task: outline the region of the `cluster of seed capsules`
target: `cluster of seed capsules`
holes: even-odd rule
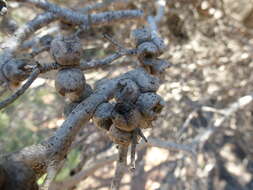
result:
[[[163,40],[156,35],[152,35],[150,31],[146,28],[133,30],[132,34],[136,47],[139,64],[139,68],[124,74],[116,79],[117,81],[114,92],[110,100],[101,104],[97,107],[93,117],[93,121],[96,126],[106,132],[111,140],[115,143],[124,146],[132,145],[132,149],[135,149],[136,145],[141,138],[146,139],[141,130],[153,127],[152,122],[156,120],[161,112],[165,104],[161,96],[155,93],[159,87],[161,78],[165,70],[170,64],[164,60],[157,58],[163,53],[165,48]],[[61,36],[54,39],[51,43],[51,54],[57,63],[64,67],[58,71],[55,81],[55,87],[58,93],[70,100],[70,103],[65,106],[65,114],[66,116],[82,101],[93,93],[92,88],[86,82],[84,74],[78,67],[79,66],[82,52],[82,47],[80,41],[74,37],[65,37]],[[103,85],[98,83],[95,88],[98,89]],[[134,165],[133,160],[131,163]]]
[[[146,141],[146,139],[141,130],[153,127],[152,122],[156,120],[161,112],[165,103],[162,98],[162,97],[155,93],[158,89],[160,84],[160,80],[163,76],[165,69],[169,67],[169,63],[166,61],[158,58],[163,52],[165,48],[163,40],[157,36],[152,36],[149,30],[145,28],[134,30],[132,34],[136,47],[140,67],[127,73],[120,78],[117,83],[115,92],[112,100],[102,104],[97,108],[93,118],[93,120],[96,126],[106,131],[112,141],[123,146],[129,146],[131,143],[131,154],[135,154],[136,145],[141,137]],[[131,155],[131,164],[134,169],[134,159],[135,155]]]
[[[55,80],[55,88],[58,93],[63,96],[67,98],[70,102],[65,106],[64,111],[65,116],[68,116],[71,111],[83,100],[87,98],[88,96],[92,94],[92,89],[90,85],[86,83],[86,81],[83,71],[79,68],[82,51],[82,44],[80,43],[80,39],[74,36],[62,36],[60,35],[52,40],[50,50],[51,55],[57,63],[61,65],[61,69],[57,72]]]

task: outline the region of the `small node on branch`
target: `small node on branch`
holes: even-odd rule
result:
[[[29,60],[19,59],[12,59],[2,65],[1,70],[3,77],[9,84],[9,86],[15,88],[19,86],[21,82],[25,80],[29,75],[29,72],[27,72],[31,70],[26,68],[27,62]]]
[[[136,103],[142,114],[146,120],[151,121],[156,120],[158,116],[161,112],[163,108],[165,105],[165,103],[161,96],[158,95],[154,93],[144,93],[140,95]],[[142,126],[139,127],[143,128]]]
[[[58,71],[55,81],[55,87],[57,92],[63,96],[65,96],[71,100],[72,101],[79,100],[83,92],[84,89],[85,91],[85,78],[83,72],[79,69],[73,68],[70,68],[66,69],[62,69]]]
[[[51,46],[50,51],[52,56],[58,64],[66,66],[75,65],[79,65],[82,53],[82,45],[79,38],[75,36],[58,36],[51,42]]]
[[[109,131],[111,126],[113,122],[112,121],[112,113],[114,106],[113,104],[109,103],[101,103],[97,108],[93,116],[93,121],[96,126],[97,127],[107,131]]]
[[[123,79],[118,82],[114,97],[115,97],[116,101],[119,102],[125,102],[132,103],[136,102],[137,99],[140,94],[140,91],[138,85],[133,81],[129,79]]]

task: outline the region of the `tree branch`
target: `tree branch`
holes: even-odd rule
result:
[[[26,91],[37,77],[38,76],[40,72],[39,69],[36,68],[31,74],[28,78],[24,85],[19,88],[15,93],[6,99],[1,102],[0,103],[0,109],[2,109],[12,103]]]

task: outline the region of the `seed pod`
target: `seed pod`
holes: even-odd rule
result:
[[[124,146],[128,146],[131,143],[132,133],[130,132],[123,131],[117,128],[113,125],[108,132],[108,135],[109,137],[114,143],[119,144]]]
[[[81,96],[81,100],[83,100],[87,98],[93,93],[93,89],[92,88],[89,84],[85,84],[85,88],[82,92]]]
[[[139,127],[142,126],[142,128],[147,128],[149,127],[148,124],[135,105],[133,105],[125,103],[117,103],[115,106],[112,114],[113,118],[113,122],[114,126],[124,131],[130,132]]]
[[[140,93],[139,87],[137,85],[133,80],[127,79],[123,79],[118,82],[117,87],[115,93],[115,98],[117,102],[123,102],[134,103],[137,99]]]
[[[144,58],[153,58],[159,56],[160,54],[158,47],[152,42],[148,41],[150,42],[145,42],[140,44],[137,48],[138,57],[141,61]]]
[[[72,102],[80,102],[87,98],[88,97],[93,93],[93,91],[90,85],[89,84],[85,84],[84,86],[84,90],[83,88],[82,92],[71,92],[66,94],[66,98],[67,98]]]
[[[163,39],[157,36],[156,36],[152,38],[152,42],[155,44],[158,49],[158,53],[160,56],[163,52],[164,54],[164,52],[166,48],[166,46]]]
[[[79,69],[73,68],[69,68],[71,69],[63,69],[59,70],[56,76],[55,83],[55,87],[57,92],[63,96],[68,96],[68,98],[72,99],[79,98],[81,95],[85,87],[85,78],[82,71]],[[73,96],[73,98],[70,97]]]
[[[165,103],[161,97],[161,96],[158,95],[154,93],[144,93],[140,95],[136,103],[136,104],[141,112],[145,119],[149,121],[152,121],[157,119],[158,115],[162,110],[165,104]]]
[[[142,28],[134,30],[133,31],[131,34],[131,36],[133,39],[136,45],[137,46],[144,42],[152,40],[151,39],[151,33],[149,29],[144,27],[145,28]]]
[[[154,75],[161,76],[165,71],[171,64],[165,60],[161,59],[144,59],[142,63],[142,66],[148,71],[152,74]]]
[[[141,92],[154,92],[158,90],[159,86],[159,78],[152,76],[145,71],[145,69],[141,68],[137,69],[136,69],[131,72],[129,72],[129,78],[131,78],[138,86]]]
[[[56,61],[59,64],[68,66],[69,65],[79,65],[80,63],[81,56],[82,52],[82,46],[79,39],[76,37],[68,36],[62,37],[64,36],[59,36],[55,38],[51,43],[50,51],[52,56]]]
[[[101,103],[97,108],[93,116],[93,121],[94,123],[97,127],[108,131],[110,128],[113,122],[112,121],[112,113],[114,106],[113,104],[109,103]]]
[[[20,82],[21,82],[26,79],[29,75],[29,72],[27,72],[28,70],[24,67],[27,65],[26,60],[20,59],[12,59],[10,60],[2,66],[2,73],[7,80],[14,86],[18,86]]]

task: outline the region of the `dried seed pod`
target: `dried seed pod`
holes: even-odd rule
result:
[[[140,44],[137,48],[138,57],[141,61],[144,58],[152,58],[156,57],[160,55],[160,52],[157,46],[153,42],[149,41],[150,42],[145,42]]]
[[[89,97],[93,92],[93,91],[92,87],[88,84],[86,82],[85,87],[85,88],[82,92],[81,96],[81,100],[83,100]]]
[[[113,116],[113,123],[115,126],[123,131],[125,131],[130,132],[139,127],[142,126],[142,128],[147,128],[149,127],[148,124],[135,105],[133,105],[126,103],[117,103],[114,108],[112,116]]]
[[[137,99],[140,93],[139,87],[137,85],[133,80],[127,79],[123,79],[118,82],[114,97],[115,97],[116,101],[119,102],[125,102],[134,103]]]
[[[64,111],[63,114],[64,112],[64,117],[68,117],[68,116],[76,107],[79,103],[75,102],[73,102],[66,104],[64,107]]]
[[[157,119],[158,115],[162,110],[165,104],[165,103],[162,98],[162,97],[154,93],[144,93],[140,95],[136,103],[136,104],[143,115],[147,121],[152,121],[156,119]]]
[[[124,146],[128,146],[131,143],[132,133],[130,132],[123,131],[118,128],[117,128],[113,125],[108,132],[108,135],[109,137],[114,143],[119,144]]]
[[[99,128],[104,129],[108,131],[110,128],[113,122],[112,121],[112,113],[114,106],[113,104],[109,103],[101,103],[97,108],[93,116],[93,121],[95,125]]]
[[[66,98],[67,98],[72,102],[80,102],[87,98],[88,97],[93,93],[93,91],[90,85],[89,84],[85,84],[84,86],[84,90],[83,88],[82,92],[71,92],[66,94]]]
[[[145,69],[141,68],[134,70],[131,72],[129,72],[129,78],[131,78],[138,86],[141,92],[154,92],[158,90],[160,84],[159,83],[159,78],[152,76],[145,71]]]
[[[26,61],[28,60],[20,59],[12,59],[5,63],[4,64],[1,69],[2,69],[2,73],[5,79],[9,81],[13,86],[17,86],[24,80],[29,76],[29,72],[28,71],[25,67],[27,65]]]
[[[170,67],[171,64],[165,60],[161,59],[144,59],[142,63],[142,66],[148,71],[152,74],[154,75],[161,76],[165,71],[168,67]]]
[[[67,95],[68,93],[68,97],[69,99],[72,94],[73,98],[70,99],[74,99],[77,97],[81,96],[83,89],[84,91],[85,85],[85,78],[83,72],[79,69],[73,68],[69,68],[71,69],[63,69],[59,70],[56,76],[55,83],[55,87],[57,92],[63,96]]]
[[[133,30],[132,34],[131,32],[131,37],[132,37],[136,45],[137,46],[144,42],[152,40],[151,39],[151,33],[149,29],[144,27],[144,28],[137,29]]]
[[[166,46],[163,39],[157,36],[153,37],[151,41],[155,44],[158,49],[158,53],[160,56],[163,52],[164,54],[164,52],[166,48]]]
[[[65,66],[72,65],[79,65],[80,63],[81,56],[82,52],[82,46],[79,39],[77,37],[69,36],[57,36],[51,43],[51,45],[50,50],[51,54],[56,61],[58,63],[62,65],[67,65]]]

